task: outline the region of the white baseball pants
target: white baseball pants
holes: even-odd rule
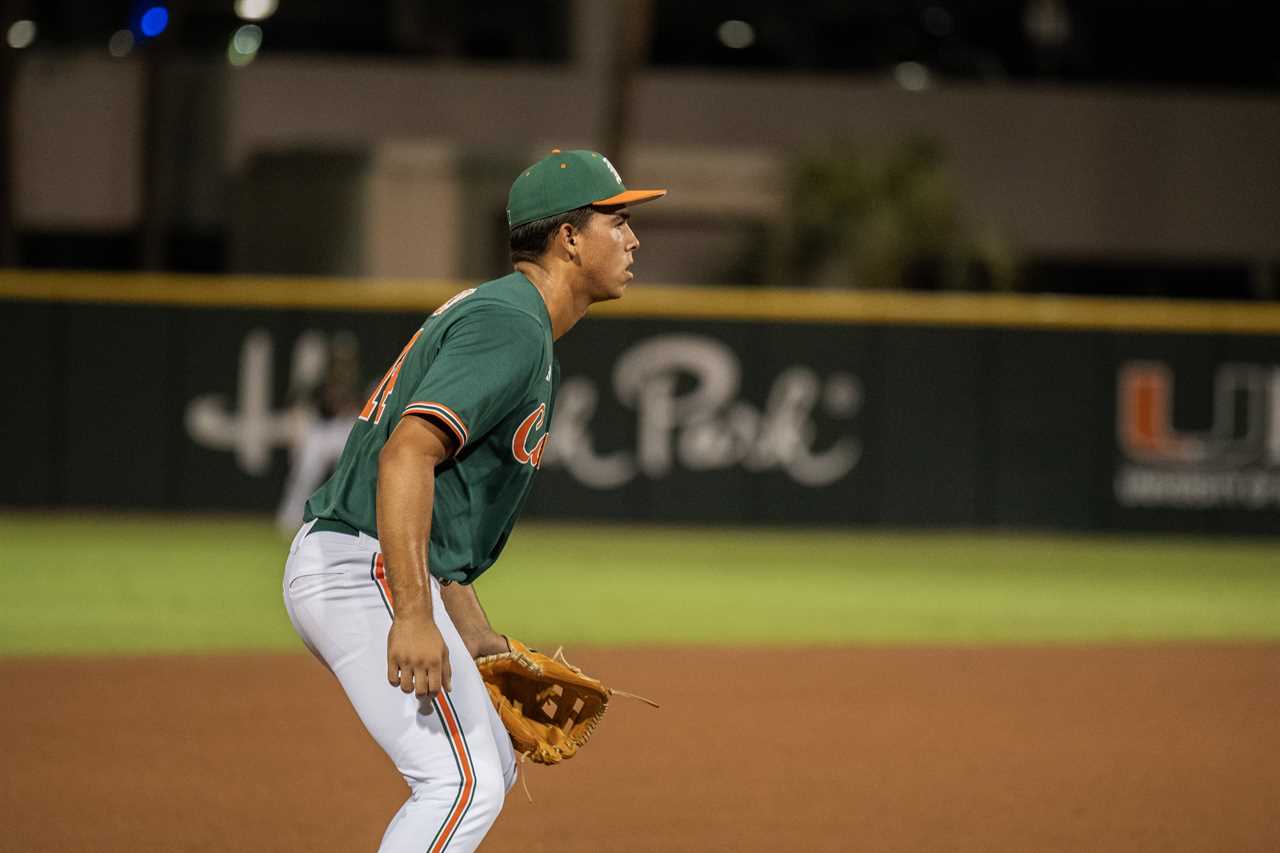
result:
[[[434,619],[447,644],[452,672],[452,691],[440,693],[433,702],[423,702],[387,682],[387,637],[391,623],[391,606],[386,597],[379,542],[364,534],[354,536],[331,532],[310,533],[311,522],[301,527],[291,546],[284,577],[284,599],[292,624],[307,646],[336,676],[366,728],[394,763],[412,792],[386,829],[379,853],[462,853],[475,850],[497,817],[506,793],[516,779],[516,761],[510,740],[491,703],[481,677],[442,602],[437,581],[431,578]]]

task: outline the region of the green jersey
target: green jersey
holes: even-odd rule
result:
[[[428,553],[429,570],[440,579],[470,583],[498,559],[527,496],[547,443],[560,370],[553,353],[551,321],[541,295],[525,276],[515,273],[459,294],[435,311],[415,334],[373,392],[352,429],[333,476],[308,499],[305,517],[341,521],[376,538],[378,532],[375,506],[379,453],[402,415],[428,417],[456,438],[458,451],[436,470],[433,514]]]

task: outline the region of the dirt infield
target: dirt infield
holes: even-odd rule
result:
[[[565,766],[528,773],[534,806],[516,788],[482,850],[494,853],[637,851],[925,851],[1275,852],[1280,840],[1280,645],[1257,646],[937,650],[921,649],[578,651],[578,661],[617,684],[663,701],[662,711],[620,702],[586,752]],[[300,656],[0,661],[0,850],[34,853],[49,851],[371,851],[407,791],[388,761],[362,730],[334,681],[313,660]]]

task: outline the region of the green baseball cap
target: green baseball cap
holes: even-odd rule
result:
[[[565,152],[553,148],[551,154],[523,171],[512,184],[507,207],[507,219],[510,228],[589,205],[608,206],[629,204],[633,205],[659,198],[666,194],[666,189],[628,190],[610,161],[599,153],[587,150],[573,150]]]

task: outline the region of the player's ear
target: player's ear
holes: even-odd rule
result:
[[[557,241],[562,249],[570,259],[576,258],[578,250],[577,239],[577,232],[570,223],[562,223],[557,233]]]

